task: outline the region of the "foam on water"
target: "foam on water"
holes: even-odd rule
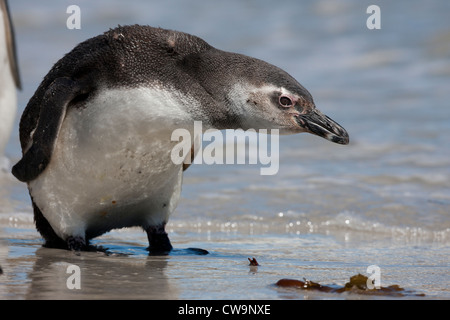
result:
[[[118,278],[109,288],[137,288],[135,297],[155,297],[151,291],[140,288],[139,283],[151,277],[164,289],[164,297],[187,298],[247,298],[250,292],[241,290],[243,283],[255,298],[304,298],[303,294],[277,291],[269,286],[287,275],[301,280],[303,276],[326,284],[344,282],[373,263],[381,265],[385,281],[424,291],[428,296],[448,298],[448,263],[450,235],[450,117],[448,84],[450,76],[448,1],[381,1],[382,29],[369,31],[365,26],[367,4],[354,1],[295,1],[274,7],[271,2],[245,3],[231,1],[213,4],[198,0],[157,4],[143,0],[82,3],[82,30],[69,30],[65,27],[66,9],[72,2],[63,0],[57,7],[52,1],[42,0],[37,8],[22,0],[9,1],[15,24],[23,89],[18,95],[20,114],[43,77],[55,62],[78,43],[120,24],[140,23],[186,31],[197,35],[219,48],[255,56],[285,69],[311,92],[319,109],[345,127],[350,135],[350,145],[340,146],[307,134],[280,137],[280,170],[275,176],[263,177],[256,165],[193,165],[186,171],[181,202],[169,221],[168,228],[176,248],[200,247],[212,252],[211,256],[199,259],[181,254],[165,259],[153,258],[146,262],[153,269],[142,279],[126,272],[131,268],[136,274],[144,270],[138,265],[145,256],[146,236],[139,228],[116,230],[99,238],[97,243],[106,247],[111,244],[115,251],[127,256],[103,257],[100,263],[96,255],[73,257],[64,252],[40,248],[42,241],[34,228],[32,212],[26,186],[17,182],[8,171],[20,156],[18,129],[19,115],[6,151],[9,161],[0,172],[0,255],[7,286],[0,286],[0,297],[46,297],[53,297],[62,290],[51,281],[55,271],[64,274],[64,262],[81,263],[91,272],[86,297],[100,293],[107,297],[117,297],[113,290],[100,292],[95,283],[107,283],[107,271],[114,265],[113,275]],[[248,272],[247,255],[255,254],[262,265],[256,274]],[[217,280],[211,289],[211,279]]]

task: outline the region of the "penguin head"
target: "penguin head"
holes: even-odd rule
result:
[[[312,95],[297,81],[285,71],[264,61],[243,55],[212,49],[195,56],[193,60],[196,65],[190,65],[190,70],[195,70],[195,77],[209,94],[222,105],[221,111],[227,116],[221,118],[226,124],[222,128],[233,125],[246,130],[251,128],[256,130],[263,129],[278,129],[281,134],[289,134],[306,132],[314,134],[336,143],[343,144],[349,144],[349,136],[345,129],[339,124],[322,113],[316,107]]]
[[[241,95],[233,94],[235,101],[234,103],[241,106],[241,110],[245,110],[246,127],[278,129],[281,134],[293,134],[303,132],[307,132],[319,136],[336,143],[345,145],[349,143],[349,136],[345,129],[340,125],[317,109],[310,93],[303,87],[295,81],[291,86],[285,86],[281,83],[276,81],[271,81],[256,86],[252,85],[241,87],[237,85],[234,90],[241,92]],[[285,78],[289,79],[290,77],[287,73]]]

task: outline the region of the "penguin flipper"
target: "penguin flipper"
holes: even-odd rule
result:
[[[64,119],[69,103],[83,93],[82,87],[78,82],[66,77],[62,77],[56,79],[50,84],[41,101],[38,123],[31,139],[31,145],[24,153],[21,160],[12,168],[12,174],[19,180],[23,182],[28,182],[34,180],[47,166],[49,162],[57,140],[58,134]]]

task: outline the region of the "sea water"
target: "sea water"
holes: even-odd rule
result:
[[[42,240],[34,228],[31,205],[25,185],[18,182],[6,172],[2,172],[0,195],[0,297],[4,299],[49,298],[89,298],[248,299],[359,298],[359,296],[304,292],[273,286],[281,278],[308,279],[325,284],[343,285],[353,275],[359,273],[369,276],[368,266],[379,266],[382,286],[395,284],[431,298],[450,298],[449,260],[450,252],[450,31],[449,1],[378,1],[381,29],[368,29],[366,23],[370,15],[365,10],[373,3],[357,1],[171,1],[156,3],[145,1],[108,1],[80,2],[81,29],[68,29],[66,8],[74,1],[40,1],[39,6],[20,0],[10,2],[15,28],[23,90],[18,93],[19,113],[6,153],[11,166],[20,158],[18,131],[19,116],[42,79],[54,63],[78,43],[116,26],[137,23],[178,30],[198,35],[215,47],[260,58],[285,69],[311,92],[318,108],[345,128],[350,136],[350,145],[342,146],[308,134],[279,137],[279,169],[276,175],[263,176],[258,165],[192,165],[185,173],[181,202],[166,226],[176,251],[168,256],[148,256],[146,235],[138,228],[113,231],[95,240],[94,244],[108,248],[111,254],[85,253],[78,255],[66,251],[41,248]],[[67,289],[68,265],[78,265],[81,271],[81,289]],[[188,248],[201,248],[209,251],[209,255],[198,255]],[[254,256],[261,266],[251,268],[247,260]]]

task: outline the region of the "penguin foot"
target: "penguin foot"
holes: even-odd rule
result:
[[[168,254],[173,248],[169,239],[168,235],[165,230],[165,224],[161,225],[148,227],[145,231],[147,232],[147,236],[149,241],[149,245],[148,250],[150,254],[155,255]]]
[[[76,237],[71,236],[69,237],[68,237],[66,241],[68,249],[74,251],[78,251],[85,250],[86,248],[86,243],[85,239],[79,236],[74,236]]]

